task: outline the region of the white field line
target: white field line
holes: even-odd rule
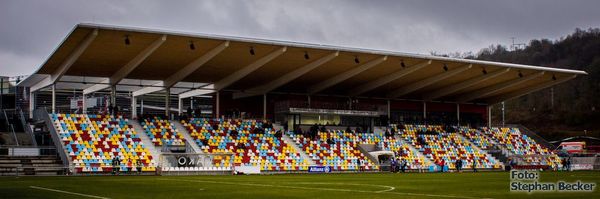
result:
[[[29,188],[41,190],[43,190],[55,192],[68,194],[81,196],[93,198],[106,199],[110,199],[110,198],[98,196],[85,194],[72,192],[60,190],[47,188],[43,187],[33,186],[29,186]]]
[[[415,196],[422,196],[438,198],[442,197],[445,198],[453,198],[476,199],[485,199],[484,198],[464,196],[449,195],[429,194],[412,193],[402,192],[388,192],[395,189],[394,187],[381,185],[352,184],[345,184],[346,185],[362,185],[371,186],[384,187],[389,188],[385,190],[375,191],[371,191],[348,189],[328,188],[306,187],[293,186],[283,185],[259,184],[251,183],[244,183],[226,182],[218,181],[196,180],[174,179],[157,179],[160,180],[169,181],[192,182],[196,182],[218,184],[234,185],[251,186],[266,187],[289,188],[293,189],[316,190],[334,191],[349,192],[369,193],[388,194],[406,195]],[[342,185],[345,183],[337,183]],[[389,189],[390,187],[394,189]],[[490,198],[485,198],[486,199]]]

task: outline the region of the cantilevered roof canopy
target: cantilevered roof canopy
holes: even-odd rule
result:
[[[114,85],[119,91],[132,91],[135,96],[170,89],[171,93],[178,94],[183,98],[208,94],[221,90],[234,92],[234,99],[274,92],[304,94],[321,94],[356,97],[447,101],[452,102],[493,104],[561,83],[587,73],[582,71],[494,62],[442,57],[385,51],[258,39],[200,34],[194,34],[92,24],[78,24],[36,72],[19,84],[35,91],[44,89],[55,83],[58,89],[78,89],[87,94],[107,89]]]

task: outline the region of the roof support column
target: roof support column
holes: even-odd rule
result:
[[[457,127],[460,127],[460,104],[458,103],[456,104],[457,114]]]
[[[216,93],[216,101],[215,114],[215,118],[219,118],[220,116],[220,93],[218,90]]]
[[[51,107],[52,113],[56,113],[56,84],[52,84],[51,89],[52,89],[51,100]]]
[[[142,114],[143,116],[144,112],[144,101],[142,97],[140,100],[140,114]]]
[[[424,124],[427,125],[427,112],[426,103],[427,102],[423,101],[423,116]]]
[[[487,123],[488,128],[491,128],[492,124],[491,113],[492,109],[492,105],[488,105],[487,108],[487,117],[488,123],[487,121],[488,125]]]
[[[83,92],[82,95],[82,112],[83,114],[87,114],[86,100],[86,96]]]
[[[109,88],[111,88],[110,97],[110,103],[111,105],[116,107],[116,85],[113,85]]]
[[[34,111],[36,107],[35,106],[35,93],[36,95],[35,91],[30,91],[29,94],[29,116],[32,120],[34,112]]]
[[[390,123],[391,115],[391,104],[390,100],[387,100],[387,112],[388,124]]]
[[[194,98],[193,95],[190,99],[190,107],[194,110],[195,109],[194,106]],[[191,114],[190,112],[189,114]]]
[[[183,102],[182,98],[178,98],[178,112],[179,116],[181,116],[183,111]]]
[[[165,98],[165,113],[168,119],[171,119],[170,114],[170,95],[171,93],[170,88],[166,88],[165,91],[166,91]]]
[[[136,119],[137,117],[137,100],[136,98],[132,93],[131,98],[131,119]]]
[[[263,120],[266,120],[267,116],[267,94],[263,94]]]

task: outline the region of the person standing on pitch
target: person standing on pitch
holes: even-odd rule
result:
[[[462,160],[459,158],[458,158],[455,163],[456,170],[457,172],[461,172],[462,164]]]

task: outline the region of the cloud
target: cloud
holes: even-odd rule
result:
[[[376,0],[372,1],[318,0],[283,1],[277,0],[236,1],[230,0],[198,1],[119,1],[115,0],[101,1],[70,1],[66,0],[28,1],[0,1],[0,75],[13,75],[30,74],[39,67],[77,23],[88,22],[124,26],[261,38],[387,50],[426,54],[432,51],[444,53],[475,51],[493,44],[509,44],[511,37],[516,37],[519,43],[538,38],[556,39],[569,33],[578,27],[584,28],[600,26],[600,13],[596,10],[600,5],[600,1],[523,0],[493,1],[471,1],[467,0],[447,1],[426,0],[414,1]]]

